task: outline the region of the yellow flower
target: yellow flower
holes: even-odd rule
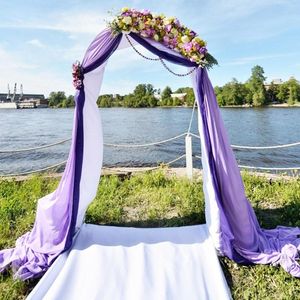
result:
[[[128,25],[132,24],[132,18],[129,16],[125,16],[123,19],[123,24],[124,22],[127,26]]]
[[[181,41],[184,43],[188,43],[190,40],[188,36],[186,35],[185,35],[181,37]]]
[[[176,28],[172,28],[171,31],[172,34],[176,37],[178,34],[178,32]]]
[[[174,19],[174,17],[170,18],[164,18],[163,21],[164,25],[168,25],[171,24]]]
[[[142,30],[145,28],[145,24],[143,22],[139,22],[139,29]]]
[[[157,41],[159,41],[159,37],[156,33],[154,36],[154,39]]]
[[[124,12],[128,11],[130,9],[127,7],[123,7],[121,11]]]

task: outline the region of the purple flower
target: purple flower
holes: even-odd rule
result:
[[[194,48],[198,51],[199,51],[201,47],[197,42],[193,41],[192,44]]]
[[[165,26],[166,31],[169,32],[171,31],[172,27],[172,26],[173,25],[169,24]]]
[[[80,89],[82,87],[83,83],[83,79],[84,77],[82,68],[80,62],[76,61],[72,66],[72,72],[73,80],[73,84],[76,89]]]
[[[198,34],[192,30],[191,29],[190,34],[193,38],[194,37]]]
[[[206,54],[207,52],[207,48],[205,47],[201,47],[199,52],[202,54]]]
[[[178,19],[177,18],[174,20],[174,24],[179,27],[181,26],[181,25]]]
[[[147,15],[151,12],[147,9],[143,9],[142,11],[141,9],[141,13],[144,15]]]

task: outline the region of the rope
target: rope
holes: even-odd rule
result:
[[[156,142],[151,143],[139,144],[120,144],[104,143],[104,146],[113,147],[132,148],[145,147],[157,145],[169,142],[170,141],[177,139],[185,135],[190,135],[196,138],[200,139],[200,136],[190,132],[196,103],[195,101],[194,105],[189,125],[188,131],[171,138]],[[38,150],[41,149],[49,148],[66,142],[71,140],[71,138],[69,138],[58,142],[46,145],[35,147],[22,149],[18,149],[0,150],[0,154],[14,153],[18,153]],[[286,144],[271,146],[247,146],[231,145],[233,147],[231,148],[240,149],[261,150],[266,149],[274,149],[290,147],[296,146],[300,145],[300,141],[295,143]]]
[[[285,144],[270,146],[249,146],[235,145],[231,145],[232,148],[239,149],[244,149],[257,150],[270,149],[274,149],[290,147],[296,146],[300,145],[300,142],[294,142],[296,143]],[[193,133],[189,133],[190,135],[199,139],[200,139],[200,136]]]
[[[239,168],[250,169],[264,170],[279,171],[286,171],[291,170],[289,171],[296,170],[300,170],[300,167],[262,167],[250,166],[242,165],[238,165]],[[195,155],[194,157],[198,159],[201,159],[201,156],[199,156]]]
[[[278,167],[273,168],[267,167],[259,167],[251,166],[239,165],[240,168],[251,169],[266,170],[270,170],[277,171],[275,170],[282,171],[286,171],[291,170],[289,171],[296,170],[300,170],[300,167],[282,167],[284,168]]]
[[[193,106],[192,113],[190,120],[188,129],[187,134],[188,135],[192,133],[190,133],[191,129],[192,123],[194,117],[194,113],[196,105],[196,101],[195,101]]]
[[[190,135],[199,139],[200,139],[200,136],[193,133],[189,133]]]
[[[160,58],[151,58],[144,55],[138,50],[137,49],[133,44],[129,38],[127,34],[125,34],[125,36],[128,42],[135,52],[142,57],[147,60],[154,61],[160,61],[165,68],[171,73],[176,76],[182,77],[190,75],[190,74],[196,70],[196,67],[192,69],[188,72],[183,74],[176,73],[169,68],[163,60],[163,59],[159,57]]]
[[[161,144],[177,139],[185,135],[186,135],[186,133],[182,133],[182,134],[172,137],[168,139],[156,142],[143,144],[118,144],[104,143],[104,146],[113,147],[125,147],[129,148],[140,147],[146,147]],[[71,140],[70,138],[59,142],[41,146],[36,147],[32,148],[19,149],[15,150],[14,149],[8,150],[0,150],[0,153],[16,153],[32,151],[42,149],[47,148],[61,144]]]
[[[230,145],[234,148],[239,149],[252,149],[252,150],[256,149],[260,150],[265,149],[275,149],[282,148],[291,147],[295,146],[300,145],[300,142],[295,142],[297,143],[284,144],[280,145],[268,146],[244,146],[234,145]]]
[[[23,172],[22,173],[10,174],[0,175],[0,177],[13,177],[17,176],[28,175],[30,174],[42,172],[53,168],[58,167],[66,163],[67,161],[66,159],[65,161],[52,165],[48,167],[43,168],[31,171]]]
[[[164,140],[156,142],[144,144],[113,144],[107,143],[103,144],[106,146],[113,147],[115,147],[132,148],[145,147],[157,145],[169,142],[170,141],[177,139],[187,134],[185,132],[174,137]]]
[[[46,145],[36,147],[32,148],[18,149],[2,150],[0,150],[0,153],[14,153],[25,152],[32,151],[40,149],[48,148],[54,146],[65,143],[66,142],[71,140],[71,138],[69,138],[58,142]]]
[[[62,165],[66,163],[68,161],[66,160],[57,164],[51,165],[51,166],[36,170],[19,173],[11,174],[0,175],[0,177],[13,177],[27,175],[31,174],[36,173],[42,172],[48,170]],[[173,160],[163,164],[168,165],[169,165],[181,159],[186,156],[185,154],[178,157]],[[152,170],[160,168],[160,166],[157,166],[152,168],[146,169],[148,170]],[[102,167],[102,169],[109,169],[111,168]],[[141,171],[143,171],[142,169]]]

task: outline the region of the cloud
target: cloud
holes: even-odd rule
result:
[[[240,65],[253,64],[253,62],[264,60],[269,60],[279,58],[281,58],[293,56],[300,55],[300,53],[296,52],[291,52],[293,53],[282,53],[266,55],[254,56],[252,56],[237,58],[231,61],[222,63],[221,61],[220,64],[222,66],[233,66]]]
[[[73,94],[74,90],[73,89],[72,82],[71,73],[63,74],[58,74],[54,71],[50,71],[46,68],[40,69],[38,65],[31,64],[21,61],[17,53],[13,53],[6,50],[0,45],[0,91],[6,90],[6,85],[11,84],[18,83],[18,85],[22,83],[24,88],[24,93],[44,93],[47,95],[54,90],[61,90],[65,91],[70,94]]]
[[[107,15],[102,15],[97,12],[91,11],[85,11],[75,12],[70,11],[66,12],[58,12],[50,14],[45,19],[45,15],[39,16],[31,20],[26,18],[18,20],[1,21],[0,28],[26,29],[43,30],[60,31],[70,33],[72,38],[76,38],[76,34],[96,34],[100,32],[105,26],[105,18],[107,18]]]
[[[6,71],[9,70],[32,70],[38,68],[38,66],[34,64],[29,64],[20,60],[19,56],[14,56],[10,51],[6,51],[0,44],[0,62],[1,60],[0,69],[4,71],[0,72],[0,76],[3,76],[2,82],[6,77]]]
[[[32,40],[27,41],[27,44],[40,48],[44,48],[45,46],[40,40],[36,39],[32,39]]]

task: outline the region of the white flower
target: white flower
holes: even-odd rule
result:
[[[171,17],[167,18],[167,17],[163,19],[163,21],[164,25],[168,25],[171,24],[174,19],[174,17]]]
[[[124,24],[128,25],[132,24],[132,20],[130,16],[125,16],[122,21],[124,22],[122,23],[126,23]]]
[[[145,24],[143,22],[139,22],[139,29],[142,30],[145,28]]]
[[[184,43],[188,43],[190,40],[188,36],[186,35],[185,35],[181,37],[181,41]]]
[[[176,37],[178,34],[178,32],[176,28],[172,28],[171,31],[172,34]]]

